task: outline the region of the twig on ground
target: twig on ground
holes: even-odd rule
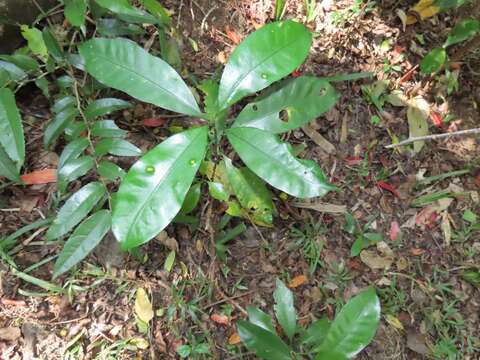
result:
[[[452,137],[456,136],[471,135],[480,134],[480,128],[475,128],[471,129],[463,130],[453,132],[438,134],[429,135],[417,137],[410,138],[395,144],[391,144],[384,147],[388,149],[394,148],[412,143],[418,141],[433,140]]]

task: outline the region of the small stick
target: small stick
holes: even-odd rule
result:
[[[438,134],[429,135],[417,137],[410,138],[395,144],[391,144],[384,147],[388,149],[406,145],[414,142],[421,141],[439,139],[443,138],[447,138],[455,136],[468,135],[480,134],[480,128],[475,128],[471,129],[463,130],[453,132]]]

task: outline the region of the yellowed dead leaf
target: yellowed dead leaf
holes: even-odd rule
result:
[[[407,30],[406,29],[407,21],[407,16],[405,12],[401,9],[397,9],[396,12],[397,15],[400,19],[402,23],[403,31]]]
[[[135,307],[135,312],[138,318],[144,322],[148,324],[149,322],[154,316],[152,305],[145,290],[142,288],[138,288],[136,292]]]
[[[396,261],[396,266],[398,271],[402,271],[408,268],[408,263],[407,259],[402,257]]]
[[[404,328],[402,324],[398,318],[392,315],[388,314],[385,316],[385,320],[393,327],[399,330],[404,330]]]
[[[388,270],[392,265],[394,260],[394,256],[393,252],[390,248],[384,241],[377,243],[377,250],[363,250],[360,254],[360,258],[362,262],[372,269],[384,269]]]
[[[409,10],[409,12],[412,12],[418,15],[421,20],[434,16],[440,12],[440,8],[434,4],[434,0],[420,0],[416,5]],[[417,22],[417,16],[413,15],[408,15],[406,22],[408,26]]]
[[[138,349],[143,350],[147,349],[149,346],[149,345],[148,341],[142,338],[132,338],[134,339],[130,340],[130,343],[138,348]]]
[[[229,337],[228,342],[231,345],[236,345],[240,343],[241,341],[241,340],[238,333],[235,332]]]
[[[452,236],[451,226],[448,213],[447,211],[443,211],[442,214],[442,218],[441,227],[443,234],[445,243],[448,247],[450,245]]]
[[[305,208],[315,210],[319,212],[329,213],[334,214],[343,214],[347,212],[347,207],[344,205],[340,205],[328,203],[318,201],[313,203],[295,202],[291,204],[294,206],[300,208]]]
[[[407,116],[409,128],[409,137],[411,138],[423,136],[428,135],[429,131],[428,126],[428,120],[430,111],[430,107],[427,101],[420,97],[416,97],[409,102],[409,106],[407,112]],[[416,141],[413,144],[414,153],[418,153],[422,149],[425,143],[424,141]]]
[[[307,277],[304,275],[300,275],[295,277],[289,282],[288,287],[291,288],[295,288],[303,284],[307,281]]]

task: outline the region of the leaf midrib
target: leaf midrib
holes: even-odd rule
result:
[[[244,81],[246,77],[247,77],[254,71],[263,64],[278,53],[285,49],[289,47],[297,41],[297,39],[295,39],[287,44],[276,51],[272,53],[261,61],[250,70],[241,78],[236,81],[232,87],[229,95],[225,103],[225,108],[229,103],[233,95],[238,87],[239,87],[240,83]]]
[[[150,200],[153,194],[157,192],[159,187],[163,184],[170,174],[177,166],[181,162],[177,160],[182,157],[192,144],[194,144],[199,136],[203,133],[199,132],[199,134],[193,138],[193,139],[185,148],[174,161],[172,166],[167,170],[162,178],[158,182],[154,189],[150,192],[141,206],[141,207],[134,217],[133,221],[131,222],[131,226],[129,227],[125,241],[129,240],[130,234],[140,215],[144,210],[146,205]]]
[[[198,114],[201,112],[200,111],[193,108],[192,108],[190,104],[186,102],[180,97],[168,89],[163,87],[142,74],[136,71],[131,68],[116,62],[112,61],[111,58],[106,57],[98,54],[93,55],[95,56],[121,68],[125,70],[129,71],[150,83],[161,90],[165,91],[166,92],[176,99],[181,103],[187,106],[190,109],[195,111],[193,112]],[[146,53],[150,56],[153,56],[148,53]],[[186,86],[185,82],[184,85]],[[134,97],[136,96],[131,95]],[[162,59],[157,59],[160,60]]]

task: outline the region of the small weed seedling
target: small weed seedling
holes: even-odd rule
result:
[[[297,324],[297,317],[292,293],[278,278],[274,295],[275,304],[274,309],[277,320],[283,331],[286,342],[278,335],[272,319],[269,315],[261,310],[251,306],[247,307],[248,321],[239,321],[237,325],[239,336],[247,348],[261,358],[267,360],[313,359],[317,360],[348,359],[352,358],[371,342],[378,328],[380,316],[380,302],[373,288],[369,288],[353,298],[343,307],[332,322],[325,318],[315,321],[306,330]]]
[[[351,214],[347,213],[345,216],[345,224],[343,228],[346,232],[350,234],[355,236],[355,241],[352,246],[351,251],[351,257],[358,256],[362,250],[366,248],[383,240],[383,235],[379,233],[369,232],[368,231],[373,221],[368,222],[363,228],[360,228],[355,220]]]

